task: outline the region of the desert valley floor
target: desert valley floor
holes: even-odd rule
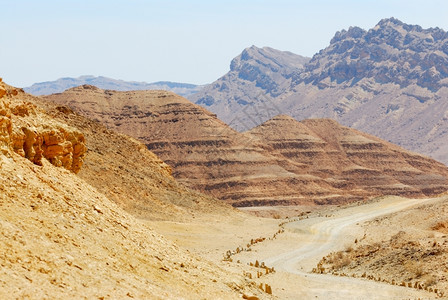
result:
[[[429,240],[433,243],[446,246],[448,238],[443,232],[431,229],[437,219],[437,211],[446,206],[447,196],[425,199],[408,199],[396,197],[387,197],[374,200],[367,204],[325,208],[305,212],[302,207],[298,209],[300,217],[291,217],[284,220],[272,219],[263,219],[250,217],[229,222],[221,220],[198,220],[192,223],[163,222],[151,223],[155,228],[177,244],[212,260],[222,260],[228,250],[232,250],[231,261],[223,262],[227,267],[243,273],[254,280],[257,284],[267,284],[272,287],[273,298],[280,299],[436,299],[442,296],[448,285],[446,278],[429,288],[425,281],[432,276],[440,275],[442,267],[437,260],[425,266],[420,276],[416,276],[414,269],[410,267],[401,274],[388,273],[388,269],[398,262],[393,260],[383,266],[384,270],[371,270],[368,265],[360,265],[355,258],[351,258],[344,271],[327,269],[326,274],[318,274],[315,269],[323,257],[330,253],[340,252],[349,254],[369,245],[384,244],[384,248],[373,259],[380,262],[384,258],[389,246],[385,245],[385,241],[400,232],[412,236],[412,242],[424,244]],[[263,263],[269,268],[274,268],[275,272],[266,275],[265,269],[254,267],[256,261]],[[400,286],[406,280],[406,276],[412,278],[412,288]],[[280,215],[283,210],[291,212],[290,208],[277,208]],[[422,284],[421,288],[414,288],[415,282]],[[271,298],[265,294],[257,294],[262,298]],[[403,217],[409,221],[403,223]],[[243,249],[240,253],[236,248]],[[263,274],[257,279],[258,273]],[[263,241],[251,243],[263,239]]]

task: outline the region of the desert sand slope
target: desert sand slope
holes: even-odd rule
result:
[[[272,154],[293,161],[296,165],[283,166],[286,170],[300,174],[306,173],[311,175],[320,177],[334,187],[339,189],[340,194],[359,196],[398,195],[416,197],[426,195],[436,195],[448,189],[448,167],[432,159],[405,150],[399,147],[375,137],[341,125],[331,119],[312,119],[299,122],[288,116],[280,115],[247,132],[258,139],[268,147],[273,149]]]
[[[430,199],[411,199],[396,197],[385,197],[364,205],[353,205],[342,208],[330,208],[317,214],[311,214],[306,217],[291,219],[284,224],[284,232],[278,235],[276,239],[267,241],[254,246],[251,252],[242,252],[234,256],[233,260],[239,260],[244,263],[258,261],[275,268],[277,272],[266,277],[265,281],[274,287],[275,295],[282,299],[425,299],[439,299],[440,289],[436,292],[399,286],[397,282],[398,276],[407,276],[407,274],[399,275],[403,268],[398,266],[401,260],[400,256],[395,258],[396,265],[391,265],[385,260],[376,259],[368,274],[375,277],[371,279],[361,275],[363,271],[358,271],[360,261],[364,260],[364,254],[353,250],[356,246],[355,239],[360,243],[373,237],[378,241],[389,234],[388,230],[393,229],[386,223],[380,232],[364,223],[366,221],[375,223],[377,219],[389,219],[389,215],[394,213],[398,216],[412,220],[407,213],[400,213],[411,207],[418,207],[438,200]],[[333,261],[346,267],[341,270],[337,268],[335,274],[320,274],[321,264],[317,265],[322,257],[331,252],[342,250],[343,255]],[[401,249],[397,247],[396,252],[409,253],[408,246]],[[371,249],[369,256],[375,256],[375,249]],[[352,269],[357,270],[354,279]],[[378,242],[380,249],[384,242]],[[435,258],[432,267],[434,267],[437,260]],[[393,284],[391,278],[396,278]],[[440,265],[443,260],[437,261]],[[398,269],[392,272],[393,267]],[[439,275],[445,274],[438,271]],[[331,273],[327,270],[323,273]]]
[[[15,155],[9,158],[1,155],[0,210],[0,233],[2,237],[0,241],[0,299],[20,299],[67,298],[84,297],[89,299],[96,298],[138,298],[169,299],[180,298],[193,299],[213,297],[218,298],[235,298],[239,295],[230,288],[243,285],[244,281],[237,275],[231,275],[215,265],[201,260],[178,248],[129,215],[83,180],[67,171],[51,166],[45,160],[43,168]]]
[[[207,298],[228,299],[240,297],[247,283],[240,274],[232,272],[191,254],[168,241],[137,219],[126,212],[100,192],[74,173],[79,171],[85,152],[84,136],[80,131],[52,118],[34,105],[23,101],[28,96],[2,83],[0,93],[0,212],[0,299],[92,298],[117,299],[135,298],[146,299],[190,299]],[[159,178],[174,181],[167,173],[166,166],[135,141],[137,151],[141,148],[148,161],[156,165],[151,171],[160,173]],[[180,189],[174,184],[174,193],[181,193]],[[192,201],[194,192],[186,197]]]

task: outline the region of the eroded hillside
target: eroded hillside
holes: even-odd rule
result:
[[[69,106],[75,111],[102,122],[109,128],[131,135],[144,143],[173,168],[173,176],[190,187],[204,192],[237,206],[289,205],[304,204],[340,204],[382,195],[397,195],[417,197],[437,194],[447,190],[448,168],[438,162],[405,150],[379,139],[342,126],[331,120],[310,120],[300,123],[289,117],[279,116],[246,133],[240,133],[232,129],[206,110],[173,93],[161,91],[138,91],[128,92],[106,91],[90,86],[82,86],[45,98],[53,102]]]
[[[180,221],[190,219],[196,214],[206,213],[221,214],[237,213],[228,206],[212,198],[191,190],[180,184],[171,176],[172,169],[158,157],[146,149],[144,145],[131,137],[117,133],[108,129],[100,123],[83,117],[64,107],[60,107],[19,91],[19,97],[46,110],[54,120],[67,124],[82,131],[85,143],[89,145],[88,150],[85,154],[85,163],[78,175],[127,211],[138,217],[153,220],[175,219]]]
[[[83,86],[45,98],[56,103],[70,106],[73,110],[104,123],[108,127],[133,136],[146,144],[148,148],[160,157],[173,168],[173,175],[180,181],[193,188],[200,190],[236,205],[270,204],[280,200],[286,203],[300,200],[295,194],[293,174],[280,167],[277,163],[277,158],[273,157],[266,151],[216,118],[213,114],[181,97],[165,91],[142,91],[126,92],[106,91],[90,86]]]
[[[396,195],[418,197],[438,194],[447,190],[448,178],[448,167],[436,161],[415,153],[409,152],[397,146],[375,137],[341,125],[331,119],[312,119],[299,122],[288,116],[283,115],[274,118],[251,130],[247,133],[255,136],[267,146],[272,149],[271,153],[279,157],[286,158],[295,163],[285,167],[290,171],[300,174],[304,173],[324,179],[330,185],[337,189],[342,194],[333,196],[356,195],[363,197],[369,196]],[[327,204],[334,203],[337,199],[326,198]]]
[[[28,101],[36,99],[1,83],[1,105],[0,202],[0,266],[0,298],[40,299],[47,298],[150,298],[158,299],[181,298],[193,299],[202,298],[239,298],[244,289],[251,291],[250,284],[240,275],[189,253],[168,241],[133,216],[126,212],[97,189],[72,171],[79,171],[80,163],[73,165],[77,153],[81,159],[86,148],[82,128],[76,128],[63,123],[63,118],[56,120]],[[123,151],[135,150],[148,159],[142,163],[152,167],[151,171],[159,174],[148,179],[148,185],[155,178],[173,183],[173,193],[181,193],[181,189],[170,176],[166,166],[138,142],[130,140],[127,144],[120,144],[116,147],[134,143],[135,147]],[[24,149],[16,147],[22,136],[15,132],[19,130],[25,133]],[[61,150],[70,149],[53,156],[47,148],[49,145]],[[59,142],[47,144],[46,131],[54,132],[49,140]],[[184,187],[189,201],[196,193],[190,193]],[[77,152],[77,142],[82,142],[81,152]],[[102,148],[94,151],[109,151],[112,149]],[[75,136],[76,140],[60,138]],[[85,157],[86,162],[91,159],[88,153]],[[39,153],[43,154],[39,160],[35,159]],[[35,135],[25,135],[30,130]],[[97,172],[97,177],[101,177],[101,172]],[[163,186],[166,191],[171,187]]]

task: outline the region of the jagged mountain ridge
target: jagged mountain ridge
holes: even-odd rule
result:
[[[357,27],[350,27],[348,31],[344,30],[337,32],[331,41],[329,46],[321,51],[312,58],[306,66],[305,71],[294,81],[293,85],[303,82],[319,86],[323,88],[336,84],[348,82],[352,85],[362,79],[371,79],[376,83],[391,83],[406,87],[414,84],[421,88],[426,88],[433,92],[448,86],[448,33],[438,28],[424,29],[417,25],[408,25],[394,18],[381,20],[375,27],[367,31]]]
[[[297,72],[292,76],[290,85],[281,94],[253,98],[246,104],[239,104],[233,100],[232,95],[226,95],[220,106],[200,104],[209,109],[237,130],[246,130],[262,123],[277,114],[288,114],[299,120],[311,118],[331,118],[345,125],[374,135],[399,145],[407,149],[427,155],[448,164],[448,144],[444,142],[448,137],[448,77],[448,35],[444,30],[437,28],[423,29],[419,26],[406,24],[394,18],[382,20],[373,28],[368,31],[355,27],[336,33],[329,46],[318,53]],[[221,93],[213,85],[204,88],[210,97],[220,97]],[[246,87],[240,82],[232,81],[237,87],[238,93],[244,93]],[[221,82],[224,77],[215,82],[220,84],[228,82]]]
[[[235,206],[345,203],[387,194],[421,197],[445,191],[447,187],[448,169],[443,165],[425,157],[411,153],[373,137],[355,131],[328,120],[317,120],[300,123],[290,117],[280,116],[248,132],[238,133],[206,110],[173,93],[161,91],[145,91],[123,92],[106,91],[90,86],[82,86],[46,97],[49,101],[69,106],[76,111],[104,123],[108,127],[138,138],[173,168],[173,174],[177,179],[191,187],[228,202]]]
[[[206,86],[197,93],[186,98],[214,112],[218,112],[220,119],[238,130],[245,130],[258,124],[245,125],[238,122],[238,120],[234,120],[234,113],[249,105],[254,102],[261,101],[266,101],[266,97],[270,98],[278,96],[288,91],[293,79],[301,73],[309,58],[298,55],[285,51],[281,51],[267,47],[259,48],[255,46],[248,47],[238,56],[231,61],[230,67],[230,71],[212,84]],[[265,121],[276,114],[268,113],[265,117]]]
[[[81,85],[88,84],[104,89],[123,91],[134,90],[169,90],[186,97],[199,91],[203,86],[191,84],[163,81],[151,83],[119,80],[101,76],[94,76],[87,75],[76,78],[67,77],[52,81],[36,83],[29,87],[25,87],[24,90],[29,93],[37,96],[63,92],[64,90]]]

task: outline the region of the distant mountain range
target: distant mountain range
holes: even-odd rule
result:
[[[320,51],[310,59],[299,55],[266,47],[262,48],[251,46],[231,61],[229,72],[211,84],[203,86],[166,82],[149,83],[129,82],[102,77],[84,76],[77,78],[65,78],[52,82],[35,84],[24,90],[37,95],[56,93],[72,87],[87,84],[110,90],[135,90],[158,89],[173,91],[208,109],[237,131],[246,131],[280,114],[290,115],[298,120],[313,118],[331,118],[344,125],[369,133],[413,151],[428,155],[448,165],[448,57],[448,33],[439,28],[424,29],[417,25],[408,25],[394,18],[382,19],[375,27],[367,31],[355,26],[336,33],[328,47]]]
[[[258,125],[280,113],[287,114],[299,120],[310,118],[331,118],[347,126],[361,130],[404,147],[430,156],[448,164],[448,76],[448,33],[438,28],[423,29],[419,26],[406,24],[394,18],[382,19],[375,27],[367,31],[355,26],[336,33],[329,46],[315,54],[311,60],[290,53],[266,48],[249,47],[231,62],[230,72],[188,98],[215,113],[220,118],[239,131],[243,131]]]
[[[25,91],[34,95],[46,95],[63,92],[67,89],[86,84],[92,85],[103,89],[120,91],[139,90],[166,90],[174,92],[185,97],[187,97],[199,91],[203,86],[198,85],[165,81],[151,83],[119,80],[101,76],[97,77],[88,75],[75,78],[66,77],[58,79],[59,80],[36,83],[29,87],[24,88]]]

